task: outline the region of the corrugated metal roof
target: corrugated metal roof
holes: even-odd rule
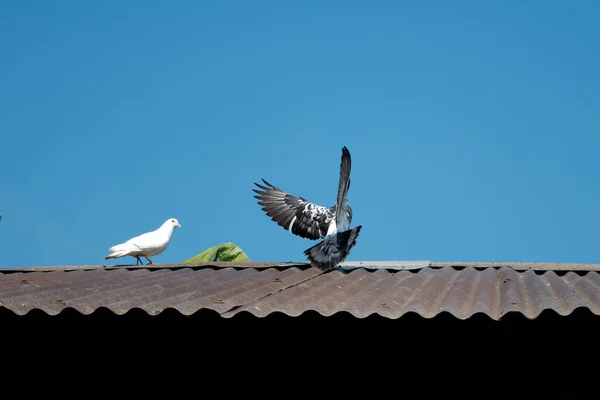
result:
[[[600,271],[600,264],[570,263],[517,262],[437,262],[425,260],[421,261],[348,261],[340,264],[340,268],[347,271],[360,268],[373,269],[400,270],[415,270],[428,267],[445,267],[462,268],[466,267],[483,268],[490,268],[509,267],[518,271],[530,270],[535,271]],[[0,272],[31,271],[74,270],[101,268],[126,267],[131,269],[162,268],[182,268],[182,264],[161,264],[159,265],[95,265],[73,266],[68,265],[52,266],[41,266],[10,268],[0,268]],[[189,263],[184,266],[193,268],[202,267],[233,267],[239,269],[246,268],[261,269],[277,267],[307,267],[306,263],[282,262],[277,263],[271,262],[249,262],[245,263],[233,262],[206,262],[202,263]]]
[[[137,307],[154,316],[169,308],[175,309],[187,316],[203,309],[210,309],[227,318],[246,311],[261,318],[277,311],[294,317],[311,310],[326,316],[345,311],[361,319],[375,313],[390,318],[398,318],[411,311],[429,319],[445,311],[462,320],[481,312],[496,320],[511,312],[521,313],[528,318],[535,318],[544,310],[549,309],[566,316],[579,307],[585,307],[600,316],[600,273],[595,271],[558,273],[554,271],[536,272],[528,270],[521,272],[506,266],[478,269],[470,266],[458,269],[451,267],[425,267],[418,270],[393,271],[381,269],[372,271],[361,268],[349,271],[333,271],[326,273],[302,264],[232,264],[215,263],[199,266],[75,267],[44,267],[0,270],[0,306],[22,315],[34,309],[40,309],[51,315],[56,315],[66,308],[71,308],[88,315],[103,306],[118,314],[123,314]]]

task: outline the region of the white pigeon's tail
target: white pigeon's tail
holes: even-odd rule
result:
[[[334,268],[340,263],[344,261],[350,253],[350,249],[356,244],[356,240],[362,227],[361,225],[357,227],[328,236],[324,240],[308,249],[304,253],[307,257],[311,265],[324,271],[328,271]]]
[[[104,258],[106,259],[118,258],[126,256],[130,254],[132,249],[124,243],[111,247],[108,251],[112,254],[110,254]]]
[[[124,245],[120,244],[122,245],[116,245],[108,249],[108,251],[112,253],[117,252],[123,250],[122,247]]]
[[[116,246],[111,248],[109,251],[112,253],[103,258],[106,260],[113,258],[119,258],[127,256],[131,254],[131,249],[119,249],[113,250]]]
[[[120,250],[122,251],[118,251],[114,252],[107,256],[105,256],[105,260],[106,259],[118,258],[123,257],[128,255],[132,252],[129,250]]]

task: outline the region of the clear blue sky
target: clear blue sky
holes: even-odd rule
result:
[[[523,261],[566,262],[600,262],[600,74],[600,3],[593,1],[321,1],[196,1],[110,0],[100,1],[4,1],[0,6],[0,214],[0,266],[103,264],[108,247],[157,227],[170,216],[181,222],[167,251],[153,259],[158,263],[178,262],[225,240],[238,244],[253,261],[304,261],[303,250],[315,243],[286,233],[263,213],[253,197],[253,183],[262,177],[283,189],[325,206],[334,204],[342,145],[348,147],[353,157],[351,200],[355,224],[364,227],[349,260]]]

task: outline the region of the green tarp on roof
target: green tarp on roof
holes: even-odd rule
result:
[[[230,262],[249,262],[250,260],[241,248],[230,242],[226,242],[211,247],[207,249],[199,254],[184,261],[183,264],[190,263],[196,263],[217,261]]]

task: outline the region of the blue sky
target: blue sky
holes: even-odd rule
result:
[[[107,0],[100,2],[30,0],[0,4],[0,150],[0,267],[102,264],[110,246],[157,227],[170,216],[181,221],[168,251],[154,258],[155,263],[176,263],[225,240],[238,244],[253,261],[304,261],[303,250],[315,243],[286,233],[263,213],[253,197],[253,182],[263,178],[291,193],[329,207],[335,200],[342,145],[348,146],[353,158],[350,202],[354,211],[353,225],[364,225],[349,260],[600,262],[600,200],[598,154],[600,142],[600,3],[589,1],[315,1],[203,1]],[[135,262],[131,258],[108,263]]]

